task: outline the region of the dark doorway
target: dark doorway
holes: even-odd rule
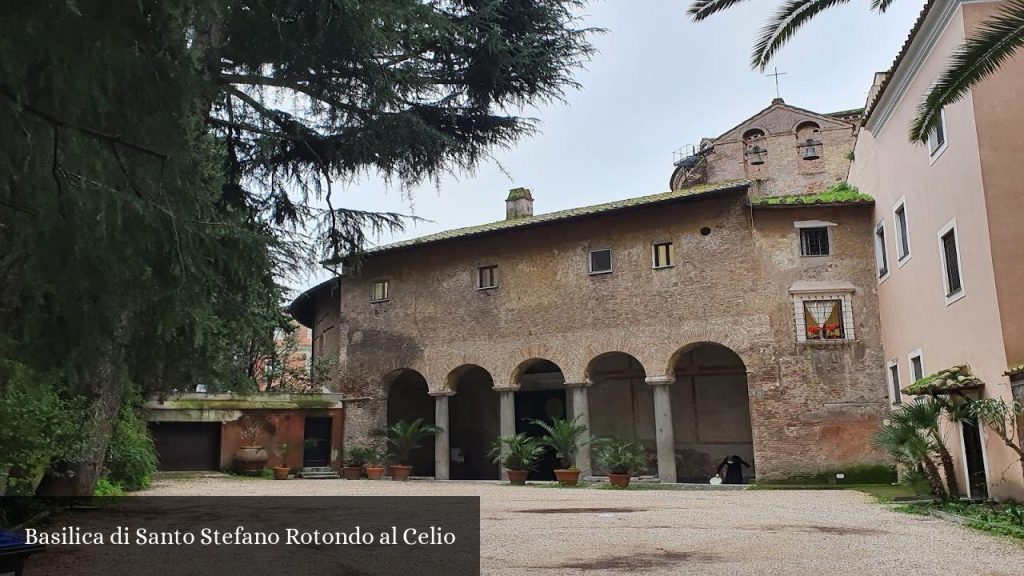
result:
[[[987,475],[985,470],[981,431],[976,423],[965,419],[962,423],[962,430],[964,449],[967,471],[967,481],[971,499],[976,500],[984,500],[988,498],[987,487]]]
[[[149,422],[149,428],[152,434],[159,461],[159,470],[172,471],[219,470],[220,463],[221,422]]]
[[[450,478],[461,480],[499,479],[499,468],[488,456],[489,449],[500,432],[499,398],[493,387],[493,381],[489,373],[479,366],[469,365],[458,368],[449,376],[450,384],[456,393],[449,398],[449,416]]]
[[[326,467],[330,465],[332,417],[305,417],[304,424],[303,467]]]
[[[564,389],[556,390],[520,391],[515,394],[516,433],[525,433],[533,437],[539,437],[543,435],[542,429],[529,421],[535,419],[550,422],[556,419],[566,419],[566,394]],[[528,480],[555,480],[554,470],[560,466],[554,451],[549,449],[542,460],[534,470],[529,473]]]
[[[411,422],[421,418],[424,423],[433,425],[435,421],[435,401],[429,394],[425,378],[415,370],[402,369],[389,375],[390,384],[388,391],[386,423],[390,426],[400,421]],[[434,476],[434,437],[430,437],[418,448],[410,453],[410,462],[413,476]]]

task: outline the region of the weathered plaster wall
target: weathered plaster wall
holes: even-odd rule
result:
[[[386,375],[399,368],[412,368],[423,374],[433,394],[446,392],[451,370],[469,363],[485,368],[499,390],[517,388],[516,368],[533,357],[555,361],[567,382],[586,382],[589,362],[603,353],[619,351],[633,355],[648,377],[673,376],[677,351],[696,342],[718,342],[736,351],[747,368],[754,451],[761,477],[778,476],[878,458],[868,447],[868,439],[878,420],[883,389],[873,282],[869,282],[871,250],[862,240],[871,230],[864,208],[751,211],[739,195],[598,216],[577,221],[373,256],[358,273],[346,274],[340,303],[342,344],[339,388],[346,396],[347,438],[363,441],[371,430],[385,422]],[[821,349],[796,345],[790,283],[808,277],[850,281],[858,286],[853,305],[861,341]],[[836,256],[810,260],[799,258],[798,237],[792,221],[821,217],[836,222]],[[612,248],[614,273],[596,276],[587,274],[588,250]],[[673,241],[675,267],[655,270],[651,266],[651,244]],[[497,264],[499,289],[476,290],[476,267]],[[388,278],[392,299],[382,303],[369,303],[370,282]],[[641,410],[651,392],[631,382]],[[601,391],[595,391],[590,408],[600,415]]]

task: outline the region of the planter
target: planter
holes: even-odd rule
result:
[[[344,479],[349,480],[360,480],[363,470],[363,466],[347,466],[342,468],[342,475]]]
[[[511,485],[515,485],[522,486],[526,484],[527,477],[530,471],[527,470],[507,470],[508,479]]]
[[[367,466],[365,469],[367,476],[371,480],[379,480],[383,477],[385,470],[383,467],[371,466]]]
[[[609,473],[608,478],[611,485],[615,487],[624,488],[628,487],[631,479],[631,474],[615,474]]]
[[[243,472],[256,473],[262,471],[266,466],[268,459],[267,451],[262,446],[243,446],[238,449],[234,455],[233,459],[236,470]]]
[[[392,465],[390,468],[392,480],[399,481],[407,481],[410,475],[412,470],[412,466],[400,465]]]
[[[287,480],[289,476],[290,471],[290,467],[273,467],[274,480]]]
[[[578,483],[580,474],[580,470],[576,469],[565,470],[557,469],[554,471],[557,481],[563,486],[576,486]]]

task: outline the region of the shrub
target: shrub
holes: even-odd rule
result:
[[[126,403],[121,410],[113,431],[107,453],[106,466],[106,477],[112,482],[129,491],[142,489],[149,486],[152,474],[156,471],[158,462],[154,444],[145,421],[139,416],[134,403]]]
[[[94,490],[94,496],[120,496],[124,494],[123,488],[118,484],[102,476],[96,483]]]
[[[344,461],[346,466],[351,467],[361,467],[374,460],[379,458],[375,449],[362,446],[354,446],[346,451]]]

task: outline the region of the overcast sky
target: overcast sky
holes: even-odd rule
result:
[[[667,191],[674,149],[718,135],[770,104],[775,95],[775,80],[749,68],[748,58],[758,30],[780,2],[745,2],[702,23],[691,23],[686,16],[687,0],[604,0],[587,7],[584,24],[609,30],[592,39],[599,51],[577,77],[583,89],[567,94],[567,102],[524,111],[540,121],[540,133],[494,155],[507,174],[494,161],[481,166],[475,174],[452,177],[405,192],[373,177],[335,188],[334,205],[357,209],[413,214],[427,220],[396,235],[379,238],[377,244],[504,219],[504,198],[511,187],[524,186],[533,190],[535,214]],[[780,71],[781,96],[790,104],[824,113],[863,106],[874,72],[889,69],[925,0],[897,1],[886,15],[870,12],[868,0],[861,0],[829,10],[799,31],[772,63]],[[331,276],[325,271],[312,275],[299,291]]]

